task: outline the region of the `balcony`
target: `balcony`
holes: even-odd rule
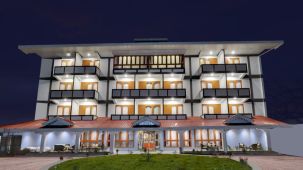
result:
[[[112,89],[112,98],[131,98],[135,99],[146,98],[150,97],[151,98],[173,98],[171,97],[178,98],[185,98],[186,96],[186,89]]]
[[[187,119],[187,115],[185,114],[168,115],[167,115],[160,114],[158,115],[111,115],[111,120],[138,120],[144,117],[148,117],[155,120],[185,120]]]
[[[56,76],[63,75],[98,75],[96,76],[101,77],[101,72],[99,68],[95,66],[56,66],[54,69],[54,75],[58,75]]]
[[[201,65],[201,72],[204,73],[247,73],[247,64],[241,63],[243,64],[205,64]]]
[[[216,89],[202,89],[201,94],[201,98],[250,98],[250,89],[248,88],[228,88],[230,89],[224,88],[220,88]]]
[[[93,99],[97,100],[99,99],[98,92],[94,90],[51,90],[50,93],[50,99]]]
[[[95,115],[48,115],[48,119],[52,119],[58,117],[60,117],[67,120],[78,121],[82,120],[85,121],[89,121],[94,120],[98,117]]]
[[[201,116],[205,119],[227,119],[235,115],[236,114],[204,114]],[[253,118],[253,115],[250,113],[237,113],[240,114],[249,118]]]
[[[179,74],[183,74],[185,73],[185,69],[183,68],[114,68],[113,70],[113,74],[145,74],[149,73],[156,74],[168,74],[172,73]]]

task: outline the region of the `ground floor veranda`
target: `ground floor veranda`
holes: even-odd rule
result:
[[[21,150],[26,148],[33,152],[94,152],[107,151],[113,153],[129,153],[142,152],[148,150],[152,152],[168,152],[177,153],[181,151],[191,151],[193,150],[200,151],[265,151],[270,150],[270,137],[268,129],[262,129],[254,127],[246,128],[232,128],[228,129],[214,128],[202,128],[182,129],[164,128],[147,128],[115,129],[46,129],[15,131],[16,132],[3,133],[3,136],[8,135],[21,137]]]

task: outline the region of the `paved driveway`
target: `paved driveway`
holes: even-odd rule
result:
[[[303,170],[303,157],[285,156],[243,156],[245,157],[249,158],[248,159],[249,164],[254,168],[252,169],[263,170]]]
[[[0,156],[0,170],[36,170],[47,169],[48,166],[58,162],[59,164],[59,158],[57,157],[9,157],[1,158]]]

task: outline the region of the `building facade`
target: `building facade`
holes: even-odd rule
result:
[[[186,43],[158,42],[143,42],[112,44],[52,45],[40,45],[18,46],[25,54],[35,54],[41,57],[41,67],[35,117],[34,121],[2,126],[2,144],[8,141],[9,134],[13,136],[19,136],[21,149],[27,148],[33,151],[42,152],[58,150],[58,145],[69,146],[75,152],[81,152],[95,150],[106,150],[112,152],[138,152],[146,150],[164,152],[178,152],[182,150],[199,150],[234,151],[245,150],[249,151],[264,150],[270,150],[270,142],[269,129],[284,125],[283,123],[267,117],[266,104],[261,64],[261,56],[272,50],[276,49],[284,43],[280,41]]]

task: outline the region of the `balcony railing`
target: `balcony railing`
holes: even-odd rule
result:
[[[54,75],[98,75],[96,76],[101,77],[101,72],[99,68],[95,66],[56,66],[54,69]]]
[[[202,73],[247,73],[247,64],[243,63],[241,64],[205,64],[201,65],[201,69]]]
[[[228,88],[230,89],[224,88],[219,88],[217,89],[202,89],[201,94],[201,98],[214,98],[212,97],[219,98],[234,98],[232,97],[241,98],[249,98],[250,96],[250,89],[248,88]]]
[[[185,120],[187,119],[187,115],[185,114],[168,115],[159,114],[157,115],[111,115],[111,120],[138,120],[142,118],[147,116],[152,119],[157,120]]]
[[[185,73],[185,69],[183,68],[114,68],[113,70],[113,74],[144,74],[148,73],[159,74],[167,74],[172,73],[179,74],[183,74]]]
[[[98,117],[95,115],[48,115],[48,119],[52,119],[58,117],[64,118],[64,119],[76,121],[81,120],[87,121],[94,120]]]
[[[94,99],[98,100],[99,99],[98,92],[94,90],[51,90],[50,93],[50,99]]]
[[[205,119],[227,119],[235,115],[236,114],[204,114],[201,116]],[[250,113],[237,113],[240,114],[249,118],[253,118],[253,115]]]
[[[112,89],[112,98],[149,98],[147,97],[156,98],[169,98],[173,97],[178,98],[185,98],[186,96],[186,89]]]

